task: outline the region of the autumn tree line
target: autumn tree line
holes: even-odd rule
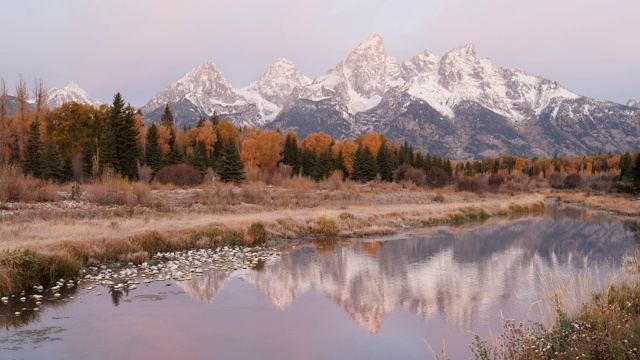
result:
[[[8,109],[6,82],[0,81],[0,165],[19,165],[24,173],[41,179],[57,181],[86,181],[109,169],[130,180],[177,182],[176,177],[188,177],[192,183],[200,183],[207,173],[215,173],[220,181],[240,183],[245,180],[245,168],[255,168],[262,172],[306,176],[318,181],[337,173],[344,179],[366,182],[376,179],[387,182],[409,180],[419,185],[434,187],[446,186],[461,178],[472,178],[481,175],[495,175],[501,182],[510,177],[537,177],[567,187],[585,177],[606,174],[624,190],[633,191],[640,189],[640,157],[637,153],[545,158],[503,155],[476,161],[459,161],[453,164],[450,160],[414,149],[407,142],[391,141],[381,134],[370,132],[354,139],[338,140],[323,132],[313,133],[301,140],[293,131],[283,135],[280,131],[239,127],[215,114],[209,118],[201,118],[195,127],[177,128],[169,104],[165,108],[160,123],[145,124],[144,115],[127,104],[120,93],[115,94],[111,105],[94,106],[70,101],[53,110],[45,106],[46,92],[41,81],[35,81],[31,96],[21,78],[16,87],[16,107]]]

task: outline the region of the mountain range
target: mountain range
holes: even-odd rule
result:
[[[243,88],[235,89],[213,62],[208,62],[194,68],[182,78],[158,92],[141,110],[148,121],[159,121],[165,104],[170,104],[177,126],[195,126],[199,118],[211,116],[214,112],[238,125],[297,132],[301,139],[314,132],[324,131],[337,139],[354,138],[360,134],[371,131],[383,133],[390,139],[407,140],[417,149],[454,159],[480,158],[504,153],[534,156],[570,155],[632,151],[640,148],[640,104],[633,98],[625,105],[581,96],[546,78],[530,75],[519,69],[507,69],[494,66],[489,59],[479,58],[473,45],[459,46],[439,56],[427,50],[403,62],[387,54],[381,36],[374,35],[360,44],[332,69],[313,80],[300,73],[292,62],[286,59],[278,59],[258,80]],[[51,96],[51,101],[63,101],[63,90],[75,90],[73,83]],[[67,98],[78,97],[86,102],[93,101],[83,92],[68,91]]]

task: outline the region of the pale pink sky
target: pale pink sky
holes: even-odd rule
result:
[[[19,73],[31,84],[33,78],[42,78],[48,87],[61,87],[71,80],[75,81],[93,97],[108,103],[117,90],[132,104],[143,105],[158,91],[185,75],[191,68],[210,60],[215,62],[234,87],[242,87],[257,79],[277,58],[286,57],[293,61],[304,74],[313,78],[333,67],[363,40],[376,33],[382,35],[388,53],[402,61],[428,49],[440,55],[461,44],[473,43],[479,56],[490,58],[496,66],[519,68],[530,74],[547,77],[582,95],[620,102],[632,97],[640,97],[640,20],[640,0],[396,0],[392,1],[336,0],[182,0],[69,0],[47,1],[26,0],[0,2],[0,32],[1,36],[0,73],[12,90]]]

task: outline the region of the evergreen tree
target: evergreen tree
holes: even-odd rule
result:
[[[624,182],[628,181],[630,177],[632,168],[633,166],[633,162],[631,154],[629,152],[625,152],[620,158],[619,166],[620,170],[620,180]]]
[[[423,166],[424,171],[425,169],[425,173],[428,173],[431,169],[433,165],[433,159],[431,155],[432,154],[427,153],[424,159]]]
[[[344,156],[342,150],[340,149],[335,160],[335,169],[341,171],[343,175],[343,180],[347,178],[349,175],[348,170],[346,167]]]
[[[222,157],[219,165],[218,175],[220,176],[220,180],[224,182],[229,182],[240,183],[245,179],[244,170],[244,165],[241,159],[239,150],[234,139],[230,139],[223,143],[222,152]]]
[[[631,177],[633,182],[634,190],[635,193],[640,193],[640,152],[639,152],[635,154],[635,158],[634,165],[631,170]]]
[[[169,145],[170,150],[163,162],[164,166],[176,165],[184,162],[183,154],[182,153],[175,143],[176,135],[172,127],[170,133],[170,138],[168,142],[168,147]]]
[[[74,171],[72,157],[68,156],[62,160],[62,179],[60,179],[64,182],[68,182],[73,180],[74,178]]]
[[[424,166],[424,159],[421,152],[419,151],[417,151],[414,157],[414,160],[412,164],[415,168],[423,168]]]
[[[154,122],[149,127],[146,136],[145,161],[146,165],[150,167],[152,171],[152,180],[159,170],[162,163],[162,150],[159,144],[159,135],[158,128]]]
[[[445,160],[443,164],[443,169],[450,179],[454,178],[453,177],[453,169],[451,161],[448,159]]]
[[[393,182],[393,172],[392,155],[387,145],[383,143],[378,152],[376,160],[378,168],[382,181]]]
[[[19,144],[19,138],[20,136],[17,129],[13,128],[10,133],[9,138],[10,138],[9,145],[9,155],[8,164],[19,164],[21,160],[21,156]]]
[[[367,148],[359,147],[355,154],[352,173],[351,178],[356,181],[360,181],[364,183],[370,181],[374,179],[378,171],[376,160],[371,151]]]
[[[142,155],[142,150],[138,140],[139,132],[135,120],[135,112],[131,106],[127,106],[123,111],[122,122],[117,132],[116,151],[117,166],[114,169],[130,180],[136,180],[139,178],[138,169],[138,161]]]
[[[301,155],[298,146],[296,137],[292,134],[287,134],[283,150],[281,162],[292,167],[292,175],[297,174],[300,170]]]
[[[218,117],[217,111],[214,111],[212,115],[211,116],[210,121],[212,122],[213,128],[216,128],[220,122],[219,115]]]
[[[41,158],[39,174],[42,179],[59,181],[63,178],[62,167],[62,160],[61,160],[58,148],[53,139],[54,138],[49,137],[46,142],[46,144]]]
[[[327,151],[322,152],[315,162],[313,170],[312,175],[313,180],[318,181],[328,178],[334,170],[333,161],[330,150],[325,150]]]
[[[412,165],[414,164],[413,153],[413,149],[411,145],[406,140],[400,148],[398,158],[399,156],[399,165],[406,164]]]
[[[93,175],[93,171],[95,152],[95,147],[93,141],[86,141],[83,146],[82,159],[82,170],[84,178],[89,178]]]
[[[174,123],[174,117],[169,105],[168,102],[165,106],[163,114],[161,118],[161,124],[168,127],[173,127]]]
[[[214,165],[215,165],[219,164],[222,158],[222,150],[224,143],[224,142],[221,137],[221,135],[219,129],[216,129],[216,137],[217,141],[214,143],[212,161]],[[217,166],[212,166],[213,170],[217,168]]]
[[[113,103],[108,112],[105,130],[101,137],[100,142],[101,155],[100,158],[100,172],[106,167],[111,167],[114,171],[119,172],[120,168],[120,164],[119,164],[117,144],[119,142],[120,130],[124,121],[124,111],[125,103],[120,93],[116,93],[114,96]]]
[[[197,141],[192,153],[189,159],[188,164],[199,170],[202,175],[206,174],[208,166],[208,159],[206,145],[205,141],[199,140],[201,141]]]
[[[28,135],[28,139],[25,147],[24,160],[22,166],[24,173],[39,177],[40,173],[40,163],[43,149],[43,145],[40,136],[39,121],[36,120],[31,123]]]
[[[300,167],[301,172],[303,176],[311,177],[313,175],[313,171],[317,158],[316,153],[309,149],[305,149],[301,154]]]

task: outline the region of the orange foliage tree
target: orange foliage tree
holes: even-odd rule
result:
[[[264,131],[259,134],[256,139],[260,166],[267,168],[275,167],[280,160],[282,151],[284,146],[284,138],[281,133],[271,130],[269,131]]]
[[[302,141],[301,146],[302,149],[308,149],[312,151],[317,155],[319,155],[327,150],[329,150],[333,141],[331,136],[323,132],[316,133],[311,133]]]
[[[338,157],[339,152],[342,151],[345,167],[350,174],[353,169],[353,163],[358,146],[354,140],[344,140],[339,142],[338,142],[332,146],[332,155],[334,159]]]

